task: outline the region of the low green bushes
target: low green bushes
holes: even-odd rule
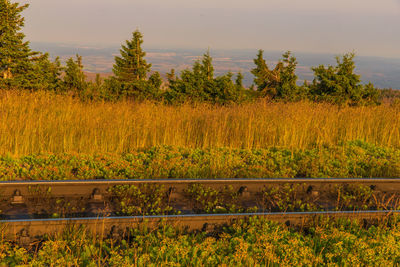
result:
[[[345,177],[349,178],[358,177],[400,177],[400,149],[379,147],[360,141],[355,141],[332,147],[323,147],[307,150],[290,150],[283,148],[255,149],[232,149],[228,148],[206,149],[196,149],[172,147],[159,147],[133,151],[128,154],[119,155],[113,154],[90,155],[82,154],[43,154],[14,158],[7,156],[0,157],[0,180],[19,180],[114,179],[177,178],[191,178],[195,179],[208,178],[269,178],[280,177],[284,178],[303,177],[317,178],[322,177]]]
[[[297,229],[255,218],[238,222],[212,233],[198,232],[189,232],[168,226],[161,226],[157,231],[144,227],[129,230],[123,239],[111,239],[99,236],[94,237],[81,229],[66,232],[58,237],[54,237],[23,247],[4,241],[0,241],[0,263],[9,266],[24,264],[39,266],[45,265],[64,266],[160,266],[310,266],[318,265],[361,266],[391,266],[400,264],[400,224],[394,220],[378,225],[361,226],[357,223],[348,221],[322,221],[311,227]]]

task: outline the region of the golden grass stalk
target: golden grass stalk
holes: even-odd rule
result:
[[[168,145],[195,148],[219,147],[242,148],[265,148],[269,147],[310,148],[325,145],[334,145],[344,141],[359,139],[377,145],[400,148],[400,107],[385,105],[374,107],[351,107],[339,108],[333,105],[307,102],[291,103],[269,103],[261,100],[253,103],[223,107],[204,104],[175,106],[153,103],[137,103],[126,101],[114,103],[104,102],[84,103],[69,96],[63,96],[42,92],[35,93],[0,91],[0,154],[23,155],[44,152],[59,153],[63,152],[102,153],[124,153],[135,149],[163,145]]]

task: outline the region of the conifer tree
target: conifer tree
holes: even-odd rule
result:
[[[115,57],[115,63],[113,67],[113,71],[115,76],[110,78],[105,81],[105,88],[109,93],[111,98],[133,98],[138,100],[145,99],[153,99],[158,97],[161,84],[162,84],[161,76],[156,73],[151,76],[150,79],[147,78],[148,74],[151,70],[151,64],[148,64],[144,58],[146,54],[143,50],[141,46],[143,42],[143,36],[137,29],[133,34],[132,40],[127,40],[125,45],[122,45],[120,52],[121,56]]]
[[[240,71],[237,75],[235,82],[236,86],[239,88],[243,88],[243,81],[244,77],[242,73]]]
[[[208,81],[211,81],[214,77],[214,68],[212,62],[212,58],[208,49],[207,52],[203,55],[202,62],[200,69],[203,74]]]
[[[65,89],[68,90],[72,90],[80,92],[84,91],[87,87],[86,78],[84,73],[83,72],[82,57],[77,54],[75,61],[73,58],[69,58],[66,64],[64,81]]]
[[[100,88],[102,85],[102,81],[101,77],[99,73],[97,73],[95,78],[95,82],[94,84],[96,88]]]
[[[170,83],[174,81],[175,81],[176,78],[175,69],[171,69],[170,73],[165,74],[167,75],[168,82]]]
[[[29,43],[24,41],[25,35],[20,31],[24,25],[24,19],[21,15],[21,12],[26,9],[29,5],[20,5],[17,3],[12,3],[8,0],[0,0],[0,86],[9,88],[14,87],[25,88],[27,84],[25,74],[32,70],[32,63],[29,58],[35,53],[32,53],[29,47]]]
[[[144,58],[146,54],[142,49],[141,46],[143,42],[143,37],[141,33],[137,29],[133,34],[132,40],[126,40],[126,45],[122,45],[120,51],[121,57],[115,57],[115,63],[113,69],[113,71],[117,79],[121,82],[129,82],[142,81],[146,79],[147,75],[151,68],[151,64],[147,64],[146,60]]]
[[[278,62],[274,69],[269,69],[263,57],[263,50],[259,50],[257,57],[254,61],[256,67],[251,72],[255,77],[254,82],[262,97],[268,96],[274,98],[289,100],[298,100],[304,98],[305,92],[304,87],[297,87],[297,80],[298,78],[295,73],[297,62],[296,58],[292,56],[290,51],[283,54],[283,59]]]
[[[254,82],[257,87],[258,92],[259,91],[263,91],[267,88],[268,84],[267,73],[271,72],[270,71],[263,56],[264,51],[263,50],[259,50],[256,59],[254,59],[254,63],[257,67],[250,71],[254,76]]]
[[[58,56],[52,63],[49,58],[49,53],[44,53],[46,54],[41,54],[33,59],[33,71],[29,72],[27,76],[27,80],[31,82],[30,88],[34,90],[41,90],[58,91],[62,90],[62,86],[61,73],[63,69],[60,60]]]
[[[235,84],[232,80],[233,75],[231,72],[221,76],[214,77],[214,68],[212,64],[212,58],[209,51],[207,51],[200,60],[195,61],[191,70],[187,69],[182,71],[180,77],[176,76],[174,70],[171,70],[171,73],[167,74],[169,85],[169,89],[166,93],[166,99],[171,103],[179,103],[187,101],[194,102],[198,101],[225,104],[236,102],[240,101],[243,97],[244,91],[242,84],[243,75],[239,73]]]
[[[292,100],[290,101],[298,100],[303,98],[305,93],[302,87],[299,87],[297,84],[298,77],[295,73],[296,69],[298,63],[295,57],[292,56],[290,51],[288,51],[282,55],[283,58],[281,62],[282,66],[279,74],[280,82],[278,89],[278,97],[287,100]]]
[[[361,85],[361,76],[354,73],[355,67],[354,59],[355,55],[354,53],[349,53],[336,58],[337,65],[325,67],[324,65],[312,68],[314,72],[314,79],[310,89],[311,94],[317,99],[332,102],[343,105],[344,104],[356,105],[363,104],[378,104],[379,91],[371,84],[365,85]]]
[[[149,81],[150,85],[151,85],[157,90],[159,90],[161,87],[163,81],[162,80],[160,73],[156,71],[157,72],[155,72],[149,77]]]

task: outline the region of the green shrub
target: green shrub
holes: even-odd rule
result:
[[[134,229],[129,229],[122,240],[110,239],[104,236],[94,236],[81,229],[70,230],[59,236],[45,239],[38,245],[33,244],[30,248],[23,248],[4,240],[0,241],[0,263],[7,266],[24,265],[40,266],[44,265],[105,266],[113,265],[128,266],[156,266],[160,265],[173,266],[239,266],[243,265],[258,266],[312,266],[316,265],[351,266],[391,266],[400,264],[400,225],[397,220],[387,221],[381,224],[364,226],[348,220],[333,221],[329,220],[324,220],[311,226],[297,229],[274,223],[258,218],[251,218],[247,220],[239,221],[227,226],[211,235],[204,232],[191,232],[165,225],[153,230],[144,226]]]
[[[196,149],[165,146],[133,151],[127,154],[102,154],[98,155],[76,154],[45,154],[31,155],[18,158],[7,156],[0,157],[0,180],[27,180],[102,179],[189,178],[195,179],[208,178],[291,178],[300,177],[319,178],[323,177],[354,178],[363,178],[380,177],[387,178],[400,177],[400,149],[379,147],[360,141],[355,141],[336,146],[316,148],[307,150],[277,148],[261,149],[232,149],[228,148],[208,149]]]

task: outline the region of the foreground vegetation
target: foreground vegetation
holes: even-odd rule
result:
[[[118,266],[156,266],[160,265],[173,266],[221,266],[244,265],[248,266],[259,265],[294,266],[329,265],[352,266],[392,266],[400,263],[400,224],[396,221],[378,225],[371,225],[364,227],[354,222],[346,221],[324,221],[313,226],[301,229],[289,228],[279,224],[268,222],[262,219],[253,218],[246,221],[240,221],[211,234],[203,233],[191,233],[167,226],[161,227],[157,230],[151,230],[146,228],[131,230],[123,240],[96,238],[82,230],[67,231],[58,237],[48,238],[42,242],[24,248],[5,241],[0,241],[0,260],[2,264],[9,266],[21,264],[65,266],[101,266],[105,265]]]
[[[346,141],[361,140],[379,146],[400,148],[400,109],[398,105],[385,105],[369,107],[338,107],[330,104],[306,102],[288,103],[273,103],[263,100],[253,103],[221,107],[205,104],[172,106],[148,102],[143,103],[121,102],[117,103],[103,102],[85,103],[71,97],[41,92],[36,93],[0,91],[0,155],[8,154],[18,156],[47,152],[54,153],[81,153],[92,154],[115,153],[128,153],[137,149],[164,145],[191,148],[216,148],[220,147],[252,149],[257,148],[282,147],[292,149],[306,149],[337,145]]]
[[[126,154],[81,154],[77,153],[59,154],[42,154],[18,157],[4,156],[0,157],[0,180],[52,180],[75,179],[132,179],[155,178],[240,178],[297,177],[400,177],[400,150],[375,146],[359,141],[355,141],[336,146],[315,148],[306,150],[293,149],[293,150],[275,148],[265,149],[231,149],[227,148],[207,149],[197,149],[170,147],[162,147],[139,150],[133,150]]]

